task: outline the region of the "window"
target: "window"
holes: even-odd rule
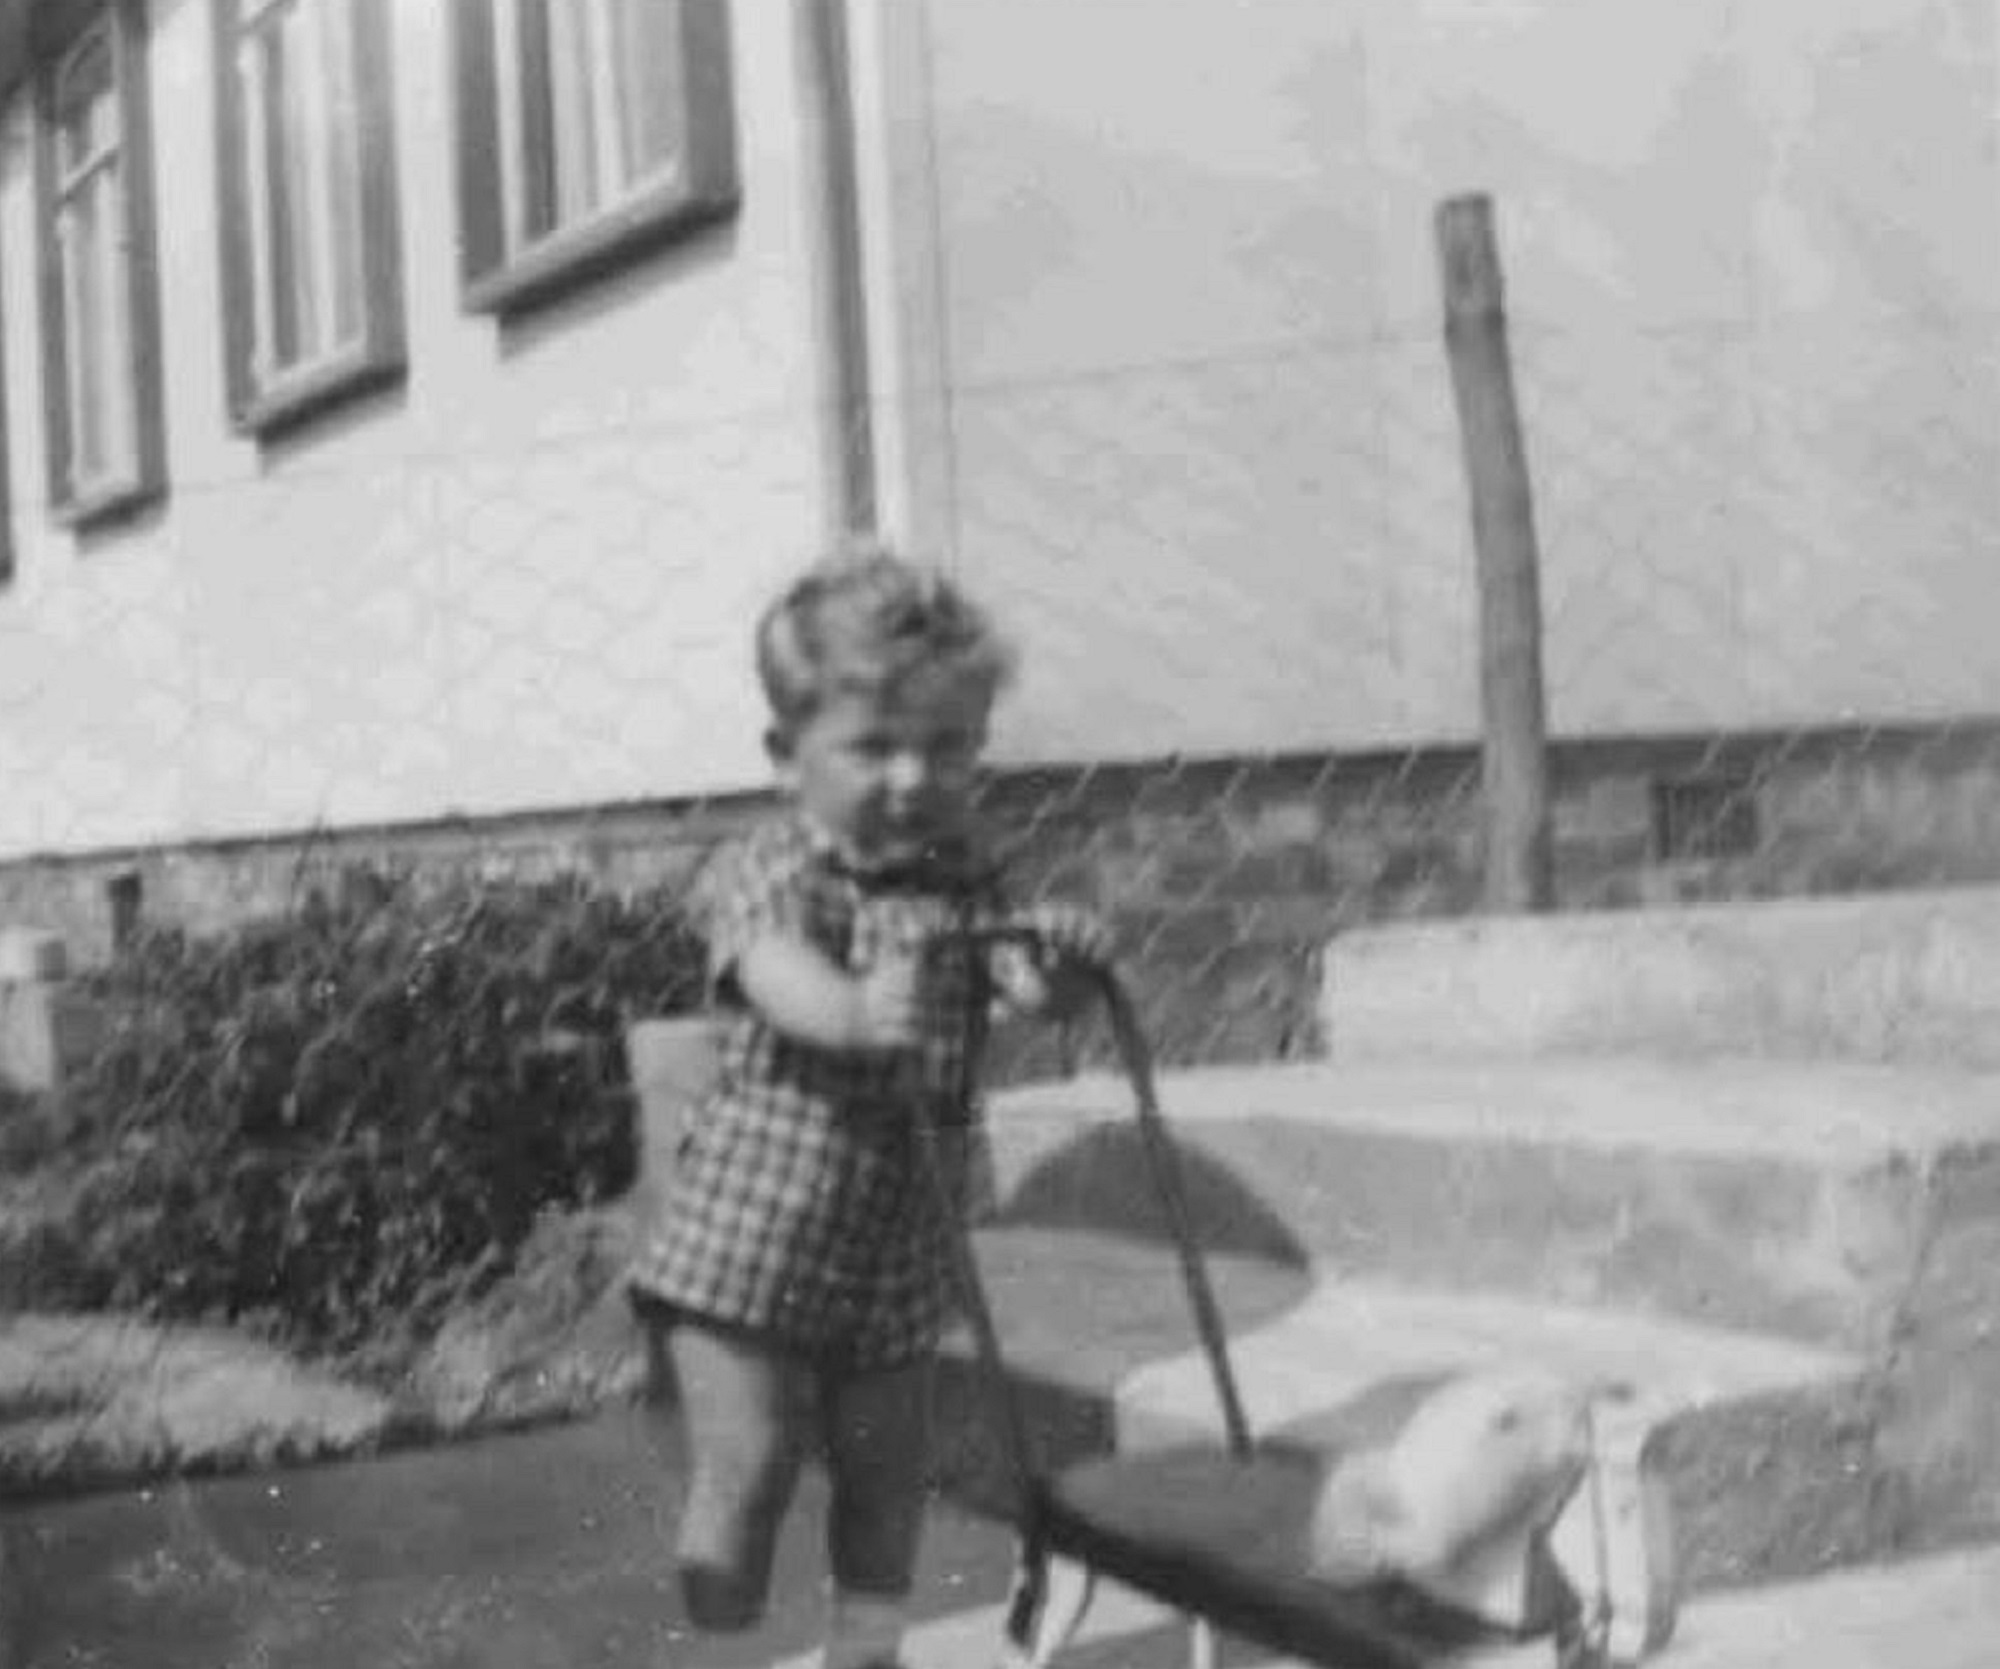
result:
[[[227,381],[233,421],[241,429],[261,433],[298,421],[328,404],[400,376],[405,365],[401,268],[396,225],[393,136],[384,0],[214,0],[218,47],[218,167]]]
[[[725,0],[461,0],[456,9],[459,93],[459,152],[465,298],[474,311],[504,312],[542,299],[605,266],[733,210],[738,200]]]
[[[41,64],[35,146],[51,502],[60,518],[77,525],[138,507],[165,490],[164,441],[146,76],[143,0],[115,0],[92,11],[82,29]]]
[[[1748,776],[1732,773],[1706,773],[1683,777],[1654,779],[1650,786],[1652,818],[1652,854],[1654,861],[1708,860],[1745,856],[1755,851],[1760,841],[1759,802],[1755,784]]]

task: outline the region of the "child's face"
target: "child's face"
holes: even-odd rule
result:
[[[868,864],[894,863],[919,856],[928,845],[962,831],[968,818],[978,762],[986,740],[991,700],[986,690],[930,683],[877,693],[841,692],[827,700],[789,736],[773,736],[770,746],[781,775],[803,808],[858,861]]]

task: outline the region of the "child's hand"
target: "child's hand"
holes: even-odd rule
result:
[[[921,959],[905,954],[885,957],[856,980],[853,1022],[856,1045],[873,1049],[901,1049],[914,1046],[922,1037]]]
[[[1109,925],[1095,912],[1079,905],[1053,903],[1034,907],[1027,912],[1023,924],[1035,934],[1044,968],[1063,963],[1098,969],[1106,968],[1113,959],[1114,949]]]
[[[995,958],[993,974],[1004,1004],[1019,1013],[1059,1020],[1075,1015],[1095,993],[1095,974],[1111,965],[1113,949],[1110,931],[1100,916],[1077,905],[1049,904],[1026,911],[1020,922],[1033,935],[1032,948],[1015,945],[1003,946]]]

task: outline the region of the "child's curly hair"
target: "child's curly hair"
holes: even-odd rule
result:
[[[914,565],[880,545],[850,548],[810,569],[763,611],[755,632],[757,671],[778,728],[788,733],[807,721],[826,700],[841,692],[880,693],[917,677],[980,690],[990,701],[1014,675],[1015,654],[984,611],[937,569]]]

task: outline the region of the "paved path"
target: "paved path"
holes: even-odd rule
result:
[[[664,1570],[684,1467],[672,1420],[625,1408],[578,1425],[359,1462],[0,1510],[0,1669],[743,1669],[778,1663],[809,1669],[819,1625],[821,1483],[809,1475],[781,1548],[770,1625],[758,1635],[720,1648],[688,1634]],[[1996,1669],[2000,1664],[2000,1549],[1759,1593],[1710,1599],[1691,1608],[1662,1669]],[[1136,1365],[1186,1348],[1185,1308],[1158,1252],[1070,1241],[1058,1256],[1023,1236],[994,1246],[991,1272],[1017,1365],[1061,1364],[1067,1374],[1107,1388]],[[984,1669],[991,1659],[1012,1552],[1005,1527],[945,1505],[935,1514],[917,1593],[912,1669]],[[1186,1662],[1183,1630],[1156,1606],[1113,1592],[1094,1608],[1086,1637],[1062,1669],[1177,1669]],[[1309,1277],[1239,1259],[1215,1260],[1230,1315],[1253,1327],[1295,1305]],[[1486,1660],[1479,1669],[1546,1669],[1550,1654],[1541,1649]],[[1224,1669],[1252,1669],[1267,1662],[1244,1647],[1225,1648]]]
[[[816,1639],[820,1482],[809,1477],[780,1556],[775,1611],[763,1638],[695,1654],[663,1571],[682,1469],[671,1425],[639,1411],[621,1410],[583,1424],[386,1459],[100,1497],[0,1515],[17,1595],[12,1669],[712,1669],[767,1663]],[[930,1538],[919,1607],[929,1619],[998,1599],[1006,1584],[1009,1541],[999,1528],[945,1511]]]
[[[670,1425],[636,1411],[617,1411],[584,1424],[384,1460],[110,1496],[1,1514],[14,1600],[10,1669],[702,1669],[810,1663],[817,1625],[819,1482],[809,1479],[779,1556],[778,1601],[766,1632],[729,1648],[699,1647],[682,1626],[660,1556],[678,1500],[679,1454]],[[1689,1609],[1662,1669],[1991,1669],[2000,1662],[2000,1548],[1701,1601]],[[944,1507],[929,1536],[909,1657],[917,1669],[984,1669],[995,1639],[1011,1549],[1004,1528]],[[1088,1635],[1065,1669],[1173,1669],[1184,1661],[1182,1632],[1156,1606],[1113,1592],[1094,1610]],[[1479,1669],[1538,1669],[1550,1660],[1540,1649],[1483,1659]],[[1244,1669],[1267,1660],[1236,1647],[1223,1660]]]

